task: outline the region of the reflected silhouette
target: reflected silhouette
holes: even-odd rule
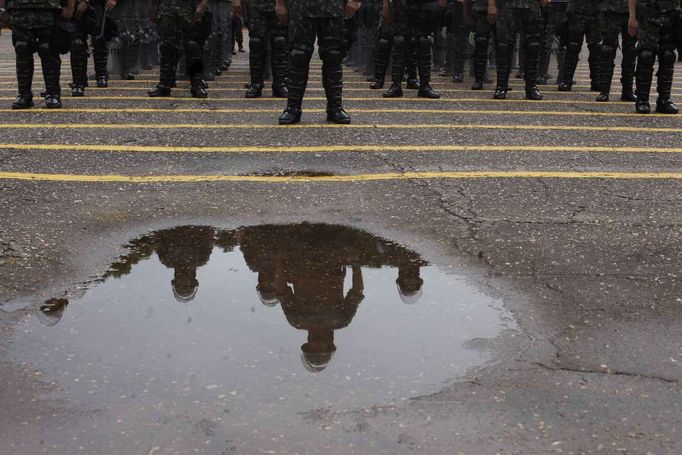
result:
[[[185,226],[158,231],[131,241],[128,246],[129,252],[112,265],[105,278],[122,276],[131,273],[134,265],[156,254],[161,264],[175,271],[171,283],[173,294],[179,302],[188,302],[194,299],[198,291],[197,269],[207,264],[215,247],[231,253],[238,246],[249,269],[257,275],[256,292],[261,303],[267,307],[280,306],[289,324],[293,327],[307,332],[307,341],[301,347],[303,365],[310,372],[320,372],[328,366],[337,350],[334,341],[335,331],[345,328],[351,323],[364,297],[365,286],[362,268],[394,267],[398,269],[396,282],[400,299],[408,305],[419,301],[423,285],[419,270],[427,264],[415,253],[394,243],[358,230],[341,226],[302,223],[291,225],[265,225],[239,228],[235,230],[220,230],[204,226]],[[45,325],[55,325],[69,302],[64,299],[56,299],[42,306],[38,316]]]
[[[64,298],[54,298],[48,300],[41,305],[37,314],[37,318],[42,325],[49,327],[55,326],[62,318],[65,310],[69,303],[69,300]]]

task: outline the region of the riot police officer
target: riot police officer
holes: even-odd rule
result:
[[[578,62],[584,39],[586,39],[589,53],[588,61],[590,70],[591,91],[600,91],[598,80],[599,76],[599,57],[602,37],[600,28],[597,4],[594,0],[569,0],[567,9],[569,41],[567,47],[563,74],[563,78],[558,87],[559,91],[572,91],[573,79]]]
[[[116,0],[79,0],[75,15],[77,20],[76,31],[73,35],[70,47],[70,55],[72,71],[72,97],[83,97],[87,83],[88,37],[92,36],[94,62],[97,87],[104,88],[108,86],[107,63],[107,39],[112,37],[106,33],[111,33],[112,26],[107,31],[107,17],[105,13],[112,10],[116,5]]]
[[[203,66],[202,61],[203,36],[201,23],[208,6],[208,0],[201,0],[197,2],[193,0],[155,0],[153,5],[157,14],[158,27],[161,40],[159,48],[161,57],[160,70],[160,82],[147,94],[151,97],[170,96],[172,87],[175,82],[175,74],[177,67],[180,42],[184,40],[184,47],[187,69],[191,85],[191,95],[196,98],[204,98],[208,97],[202,77]]]
[[[393,39],[392,64],[392,85],[383,96],[387,98],[403,97],[402,82],[408,56],[412,49],[416,49],[419,78],[419,85],[418,96],[426,98],[437,99],[442,96],[431,88],[433,34],[436,30],[442,10],[446,5],[446,0],[427,0],[423,1],[409,0],[384,0],[384,13],[385,21],[389,23],[394,22],[395,32]]]
[[[303,98],[307,84],[310,62],[316,37],[319,44],[319,53],[322,60],[322,78],[327,100],[327,121],[339,124],[348,124],[351,120],[342,105],[342,96],[343,76],[342,63],[344,56],[344,15],[351,18],[361,6],[357,0],[350,0],[344,5],[344,0],[277,0],[276,13],[282,25],[288,24],[290,35],[287,107],[279,119],[279,124],[284,125],[299,123],[301,119]]]
[[[34,72],[33,52],[37,52],[40,57],[46,89],[45,104],[47,108],[61,108],[60,81],[61,60],[58,51],[53,48],[51,41],[55,29],[57,16],[61,13],[61,17],[68,20],[74,15],[74,0],[69,0],[64,8],[59,0],[0,0],[0,14],[6,23],[7,19],[12,29],[12,38],[16,55],[16,68],[18,84],[18,96],[12,105],[12,109],[27,109],[33,107],[32,83]]]
[[[676,27],[680,28],[680,0],[629,0],[629,35],[638,37],[637,52],[636,84],[637,90],[636,113],[649,114],[651,110],[649,102],[649,98],[653,75],[653,68],[657,55],[659,60],[656,112],[666,114],[676,114],[680,111],[671,99],[671,94],[676,56],[675,52],[676,42]]]
[[[619,34],[622,38],[622,49],[621,78],[622,87],[621,100],[633,102],[637,99],[633,92],[633,83],[636,60],[636,53],[635,49],[636,39],[630,36],[627,29],[628,21],[628,9],[627,0],[602,0],[599,6],[602,17],[603,29],[603,39],[601,47],[601,56],[599,65],[600,75],[599,79],[600,93],[596,100],[602,102],[609,101],[610,90],[613,77]]]
[[[286,98],[288,94],[286,81],[287,77],[287,27],[278,21],[275,11],[275,0],[248,0],[249,32],[249,57],[250,83],[245,95],[246,98],[261,98],[264,87],[264,75],[268,50],[267,45],[269,40],[270,46],[271,65],[273,78],[272,91],[273,97]],[[235,16],[241,16],[241,0],[233,0],[233,7]]]
[[[537,76],[540,45],[541,26],[540,21],[541,13],[540,8],[548,4],[550,0],[489,0],[488,7],[488,16],[491,21],[496,23],[497,35],[497,50],[496,54],[497,66],[497,85],[494,95],[494,99],[506,99],[509,88],[508,82],[511,70],[513,51],[517,33],[521,33],[523,49],[525,57],[524,71],[526,99],[533,100],[539,100],[543,98],[537,87]]]

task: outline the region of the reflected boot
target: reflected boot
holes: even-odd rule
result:
[[[600,81],[600,70],[601,48],[601,43],[597,43],[588,46],[589,54],[588,61],[590,74],[591,84],[591,91],[595,91],[599,92],[601,90]],[[611,71],[613,74],[613,69]]]
[[[327,121],[337,124],[351,124],[350,116],[344,110],[342,104],[342,92],[343,82],[342,80],[341,51],[330,51],[326,57],[329,62],[330,59],[332,64],[324,63],[323,73],[324,85],[327,101]]]
[[[636,73],[637,99],[636,104],[636,112],[640,114],[649,114],[651,111],[649,100],[653,74],[653,67],[655,59],[655,55],[651,50],[644,49],[639,54]]]
[[[656,105],[656,112],[664,114],[678,114],[679,110],[675,104],[671,101],[671,93],[673,81],[674,70],[674,66],[676,58],[674,51],[670,50],[662,50],[659,56],[659,65],[657,83],[658,98]]]
[[[257,98],[261,97],[264,86],[264,79],[266,48],[266,42],[259,36],[253,36],[250,40],[249,69],[250,69],[250,84],[245,94],[245,98]]]
[[[391,42],[387,38],[381,37],[377,42],[374,75],[374,81],[370,86],[370,88],[376,90],[383,89],[386,73],[388,68],[391,46]]]
[[[99,88],[104,88],[108,87],[108,83],[107,60],[108,52],[105,41],[101,43],[97,42],[95,44],[93,55],[96,78],[96,86]]]
[[[506,99],[509,88],[509,78],[511,71],[511,63],[513,46],[505,43],[499,43],[497,47],[496,59],[497,65],[497,85],[494,94],[494,99]]]
[[[32,90],[32,82],[34,70],[34,64],[32,51],[27,43],[19,42],[15,43],[16,57],[16,68],[19,94],[11,107],[13,109],[27,109],[34,106]]]
[[[273,98],[288,98],[287,77],[287,38],[283,35],[277,35],[271,38],[271,63],[273,80],[272,89]]]
[[[417,43],[418,47],[417,59],[420,85],[418,92],[418,96],[423,98],[438,99],[442,96],[433,89],[430,85],[432,69],[432,42],[430,36],[420,36]]]

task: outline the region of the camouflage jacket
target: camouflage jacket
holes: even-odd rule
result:
[[[275,11],[276,0],[248,0],[246,3],[247,8],[252,8],[256,10],[270,12]]]
[[[598,6],[600,12],[613,13],[628,13],[628,0],[600,0]]]
[[[488,7],[488,0],[473,0],[472,3],[472,11],[475,13],[487,13]]]
[[[598,12],[597,1],[593,0],[569,0],[567,10],[568,13],[576,13],[583,14],[591,16],[597,16]]]
[[[12,10],[28,9],[35,10],[59,10],[62,8],[61,4],[59,0],[7,0],[7,9],[11,11]]]
[[[341,0],[288,0],[287,3],[290,15],[292,16],[318,18],[344,17],[344,12],[345,2]]]
[[[641,10],[651,11],[652,12],[657,11],[661,13],[665,13],[675,11],[680,11],[681,4],[681,0],[638,0],[638,11]]]
[[[516,8],[531,9],[539,7],[539,0],[497,0],[498,8]]]

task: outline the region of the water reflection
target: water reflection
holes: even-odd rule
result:
[[[294,225],[265,225],[241,228],[233,231],[221,230],[203,226],[185,226],[158,231],[133,241],[129,246],[131,252],[113,265],[107,276],[120,277],[131,273],[134,265],[156,254],[161,263],[174,271],[171,287],[176,301],[185,303],[191,302],[198,293],[197,269],[209,263],[214,246],[231,253],[238,246],[249,269],[257,275],[256,291],[262,304],[269,307],[280,305],[290,326],[307,332],[307,342],[301,346],[303,366],[310,372],[321,372],[330,362],[336,350],[334,332],[349,326],[364,298],[364,284],[362,267],[378,268],[388,266],[398,268],[396,283],[399,295],[404,303],[413,304],[420,298],[423,281],[420,276],[420,268],[426,264],[417,254],[391,242],[351,228],[328,225],[298,224]],[[343,290],[347,277],[351,280],[349,291]]]

